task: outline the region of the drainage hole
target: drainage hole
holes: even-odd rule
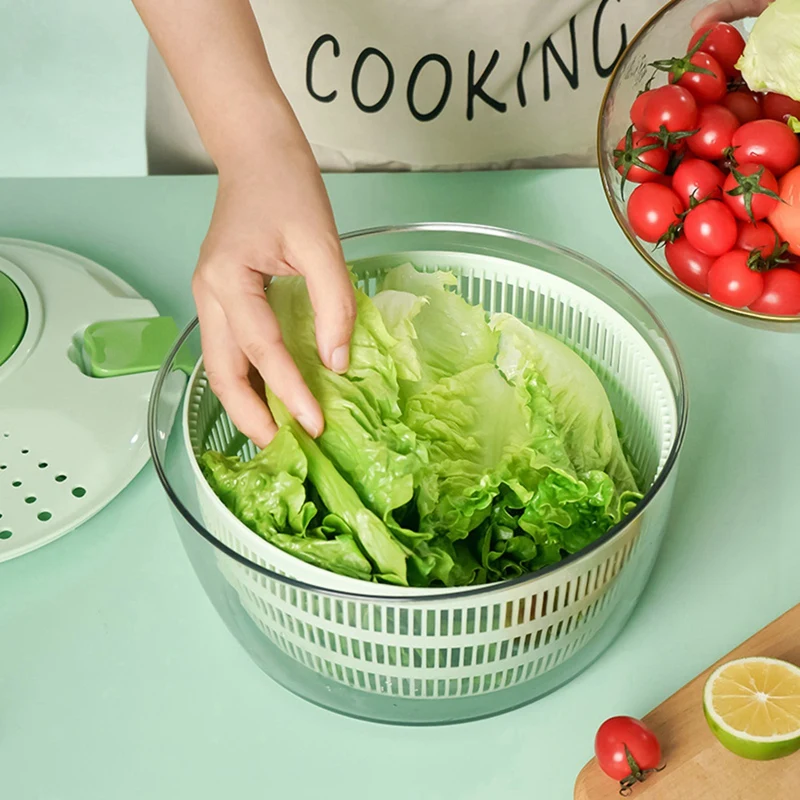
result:
[[[38,520],[45,522],[49,521],[52,517],[51,512],[47,511],[41,511],[37,516]]]
[[[80,486],[78,486],[72,489],[72,495],[77,498],[82,498],[86,493],[86,489]]]
[[[5,540],[5,539],[9,539],[12,535],[12,531],[10,530],[3,530],[1,531],[0,532],[0,539]]]

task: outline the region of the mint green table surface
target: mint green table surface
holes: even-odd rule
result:
[[[729,649],[800,600],[800,412],[800,335],[759,332],[713,316],[685,299],[649,271],[617,230],[593,171],[458,175],[335,176],[328,180],[340,230],[420,220],[472,221],[509,227],[580,250],[619,274],[649,299],[675,338],[687,369],[691,412],[674,512],[660,560],[632,620],[610,650],[574,682],[525,709],[478,723],[423,729],[386,727],[342,718],[295,698],[262,674],[224,628],[199,586],[174,530],[166,499],[150,466],[106,510],[74,532],[45,548],[0,566],[0,797],[12,800],[157,800],[243,798],[539,800],[569,799],[578,769],[591,755],[595,727],[608,715],[642,715]],[[189,278],[213,203],[214,178],[167,179],[0,180],[0,234],[36,239],[75,250],[113,269],[183,324],[192,316]]]

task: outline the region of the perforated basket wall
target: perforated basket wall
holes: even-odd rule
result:
[[[257,628],[285,653],[316,672],[356,689],[404,698],[452,698],[491,692],[536,678],[568,660],[591,640],[613,611],[623,575],[634,570],[642,552],[658,545],[664,512],[644,510],[612,536],[583,555],[542,574],[480,591],[407,589],[365,583],[326,572],[287,555],[256,536],[224,507],[207,485],[196,464],[196,455],[208,449],[237,452],[247,460],[256,453],[253,444],[239,437],[208,385],[200,363],[192,378],[184,409],[184,425],[205,525],[224,544],[254,563],[321,589],[366,595],[362,598],[340,598],[318,591],[293,587],[218,553],[219,567]],[[620,314],[584,290],[545,271],[493,257],[441,252],[418,252],[356,262],[354,268],[363,288],[372,295],[382,271],[407,259],[425,269],[448,268],[460,276],[459,292],[469,301],[489,311],[507,311],[564,341],[589,362],[602,380],[625,430],[627,444],[647,488],[665,465],[678,429],[677,411],[668,378],[648,343]]]

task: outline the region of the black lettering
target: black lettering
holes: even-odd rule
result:
[[[407,90],[407,101],[412,115],[418,120],[424,122],[433,120],[439,115],[446,105],[452,86],[452,69],[448,60],[440,54],[427,54],[420,59],[413,68],[410,75]],[[444,70],[444,84],[441,97],[432,110],[428,112],[421,112],[417,109],[414,99],[414,92],[418,78],[425,66],[432,62],[440,63]]]
[[[499,50],[494,50],[490,59],[477,81],[475,81],[475,66],[476,54],[474,50],[470,50],[468,57],[467,113],[467,120],[472,120],[474,116],[474,98],[478,97],[498,112],[505,113],[507,107],[505,103],[497,100],[486,93],[483,88],[484,84],[499,60]]]
[[[334,57],[339,57],[340,53],[340,47],[336,38],[329,34],[323,34],[317,38],[310,48],[307,59],[306,68],[306,86],[307,90],[312,97],[320,102],[327,103],[332,102],[337,95],[337,91],[333,90],[326,95],[321,95],[315,91],[312,81],[312,77],[314,62],[318,52],[324,44],[330,42],[333,47],[333,53]]]
[[[611,64],[607,67],[603,66],[600,61],[600,28],[602,21],[602,17],[604,10],[608,3],[608,0],[601,0],[594,19],[592,37],[594,66],[597,73],[601,78],[609,78],[627,46],[627,34],[626,27],[624,23],[620,25],[621,43],[619,49]]]
[[[548,101],[551,95],[548,56],[548,50],[552,55],[559,68],[573,90],[578,88],[578,71],[575,23],[575,15],[569,21],[572,56],[572,70],[568,69],[565,62],[553,45],[551,37],[547,38],[542,48],[543,75],[544,81],[544,100]]]
[[[375,113],[381,110],[387,103],[392,93],[395,79],[393,67],[386,55],[376,48],[366,47],[359,55],[353,69],[351,88],[354,101],[359,109],[367,113]],[[377,102],[371,105],[364,104],[359,96],[358,85],[361,72],[365,63],[370,56],[376,56],[382,60],[387,70],[387,84],[383,94]]]
[[[522,60],[517,77],[517,91],[520,104],[523,109],[527,104],[527,99],[523,79],[523,72],[530,54],[531,48],[530,42],[526,41],[524,45]]]

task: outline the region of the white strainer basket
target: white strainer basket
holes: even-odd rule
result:
[[[247,560],[307,585],[297,587],[250,568],[218,551],[218,566],[256,627],[283,652],[328,680],[367,692],[416,700],[465,697],[498,691],[533,679],[566,662],[589,643],[614,609],[621,576],[639,559],[651,565],[661,537],[668,498],[657,504],[643,503],[638,512],[585,551],[535,575],[488,587],[430,590],[368,583],[330,573],[289,556],[254,534],[225,508],[209,487],[197,465],[196,455],[208,449],[239,453],[246,460],[256,453],[254,446],[238,434],[208,386],[201,361],[190,380],[183,412],[184,435],[205,526],[218,540]],[[668,460],[680,428],[674,393],[660,360],[643,336],[622,315],[584,289],[545,271],[502,258],[459,252],[417,251],[356,260],[352,265],[363,289],[371,295],[385,270],[409,260],[421,269],[447,268],[459,275],[459,291],[467,300],[488,310],[508,312],[564,341],[590,363],[606,387],[645,489],[653,485]],[[349,598],[330,596],[329,591],[348,592]],[[659,529],[658,535],[646,536],[650,524]]]

